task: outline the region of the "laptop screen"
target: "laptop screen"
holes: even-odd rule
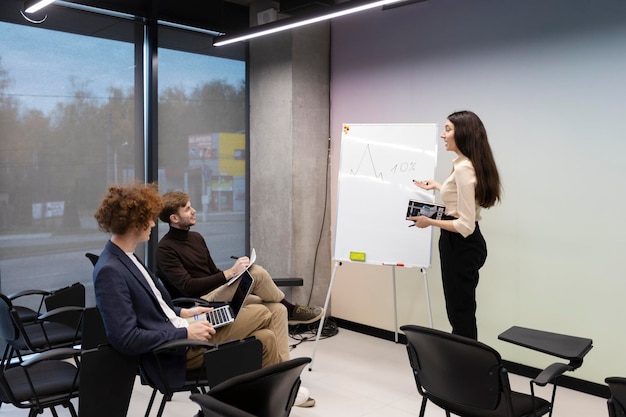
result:
[[[239,277],[239,283],[231,301],[230,305],[232,309],[235,316],[236,316],[243,305],[247,296],[250,291],[253,281],[252,277],[247,270]]]

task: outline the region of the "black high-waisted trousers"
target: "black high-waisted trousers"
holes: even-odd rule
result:
[[[439,245],[443,285],[447,313],[452,329],[452,333],[470,338],[477,339],[476,308],[476,289],[479,279],[479,270],[485,262],[487,255],[486,243],[480,231],[477,222],[474,232],[465,239],[460,233],[450,232],[442,229],[440,234]]]

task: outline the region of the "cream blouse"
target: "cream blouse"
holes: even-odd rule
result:
[[[461,155],[453,160],[453,166],[450,174],[446,180],[441,184],[440,192],[441,198],[446,207],[446,214],[458,218],[452,221],[455,228],[464,238],[474,233],[475,223],[481,219],[480,213],[481,207],[477,204],[475,196],[475,191],[477,180],[474,168],[472,163],[465,155]]]

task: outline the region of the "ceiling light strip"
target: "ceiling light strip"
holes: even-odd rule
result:
[[[34,13],[54,2],[56,0],[41,0],[37,1],[33,1],[25,3],[25,8],[24,12],[29,13]]]
[[[287,18],[276,22],[276,25],[272,24],[263,25],[256,27],[245,33],[230,36],[226,35],[218,37],[214,40],[213,46],[222,46],[251,39],[303,26],[319,22],[370,9],[390,4],[405,1],[403,0],[379,0],[355,6],[348,3],[347,7],[322,15],[294,21],[293,19]]]

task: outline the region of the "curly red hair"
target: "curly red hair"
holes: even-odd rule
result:
[[[151,221],[155,221],[163,206],[162,200],[158,192],[158,186],[154,183],[149,184],[137,183],[127,185],[110,185],[101,203],[94,216],[98,223],[100,230],[116,234],[124,234],[133,227],[144,228],[148,227]]]

